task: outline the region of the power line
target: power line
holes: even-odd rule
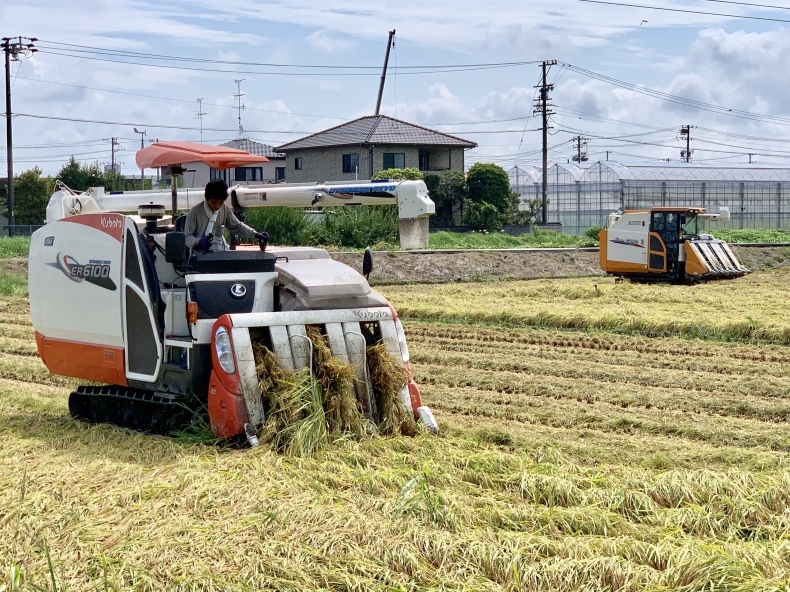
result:
[[[682,97],[647,88],[639,85],[623,81],[569,64],[567,67],[580,74],[612,85],[666,101],[701,110],[754,121],[768,121],[782,125],[790,125],[790,118],[758,114],[733,108],[729,108]]]
[[[765,8],[779,10],[790,10],[790,7],[786,7],[771,5],[758,4],[742,2],[731,0],[703,0],[703,1],[719,3],[725,4],[740,5],[750,7],[761,8]]]
[[[257,66],[284,68],[342,70],[371,70],[375,74],[380,70],[380,66],[350,66],[307,64],[285,64],[265,62],[255,62],[220,60],[211,59],[136,52],[103,48],[43,40],[44,47],[47,43],[57,46],[62,46],[73,48],[69,51],[84,51],[88,53],[98,53],[106,55],[112,55],[151,59],[230,65]],[[509,67],[539,64],[540,60],[526,61],[460,64],[450,65],[423,65],[399,66],[398,70],[431,70],[441,68],[456,68],[463,69],[468,68]]]
[[[662,11],[703,15],[710,16],[716,16],[732,18],[777,22],[790,23],[790,20],[776,18],[729,14],[675,8],[661,7],[621,2],[616,2],[609,0],[576,0],[581,2],[628,7]]]
[[[199,127],[189,126],[180,126],[169,124],[156,124],[140,122],[118,122],[98,120],[52,116],[22,113],[15,113],[13,116],[62,121],[69,121],[83,123],[89,123],[109,125],[134,126],[195,131],[199,131]],[[254,133],[290,134],[303,135],[308,135],[316,132],[276,130],[249,130]],[[237,130],[218,128],[205,128],[204,126],[203,131],[232,132]]]
[[[177,66],[164,64],[119,60],[83,55],[73,55],[73,50],[67,50],[55,51],[42,49],[41,53],[81,59],[138,66],[211,73],[218,72],[229,74],[242,74],[268,76],[294,76],[317,77],[340,76],[376,76],[375,72],[337,72],[333,73],[321,72],[271,72],[255,70],[244,70],[221,68],[201,68],[186,66]],[[402,75],[414,75],[462,72],[506,68],[527,64],[530,62],[516,62],[512,63],[490,64],[463,67],[453,66],[437,67],[441,69],[408,71],[398,73]],[[411,69],[416,67],[405,67]]]
[[[37,79],[22,77],[18,79],[26,80],[31,82],[91,90],[98,92],[110,93],[166,101],[186,103],[192,104],[194,101],[183,99],[123,91],[80,85]],[[280,115],[289,115],[327,119],[333,119],[342,120],[342,118],[322,115],[318,115],[253,108],[246,108],[245,110],[277,114]],[[223,108],[236,109],[232,104],[225,105],[217,103],[206,103],[204,105]]]

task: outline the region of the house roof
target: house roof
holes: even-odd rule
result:
[[[223,146],[245,151],[255,155],[264,156],[268,158],[284,158],[284,154],[277,153],[272,146],[244,138],[245,139],[236,139],[220,145]]]
[[[366,144],[441,146],[469,148],[477,148],[477,143],[384,115],[362,117],[277,147],[277,152],[287,152],[292,150]]]

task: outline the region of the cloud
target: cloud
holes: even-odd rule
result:
[[[309,46],[313,49],[321,53],[328,54],[335,54],[345,52],[353,49],[357,44],[353,38],[347,35],[341,35],[335,32],[320,30],[308,35],[306,39]]]

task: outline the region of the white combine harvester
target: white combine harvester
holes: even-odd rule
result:
[[[369,420],[377,421],[366,357],[366,347],[381,342],[404,366],[409,377],[400,394],[405,405],[434,431],[437,426],[429,409],[421,404],[419,389],[412,378],[405,333],[393,307],[354,269],[331,259],[325,250],[305,247],[267,249],[265,244],[218,252],[187,252],[183,235],[165,215],[169,200],[172,210],[185,210],[204,200],[202,190],[105,194],[101,188],[76,193],[61,185],[54,193],[47,208],[47,224],[32,235],[29,262],[29,289],[32,320],[41,357],[50,372],[101,384],[78,387],[69,397],[69,410],[74,417],[93,422],[105,422],[156,433],[169,433],[190,420],[196,409],[207,409],[212,432],[222,438],[243,434],[255,442],[255,432],[265,421],[252,344],[259,341],[275,353],[284,368],[297,370],[310,364],[310,345],[305,326],[319,325],[335,356],[352,364],[356,374],[357,399]],[[273,185],[230,188],[235,208],[397,203],[401,217],[413,231],[434,209],[422,181],[367,181],[338,185]],[[203,160],[215,168],[231,168],[252,155],[227,148],[207,157],[207,146],[195,144],[197,153],[180,142],[181,156],[169,155],[170,164]],[[369,273],[373,260],[367,257],[363,271]]]

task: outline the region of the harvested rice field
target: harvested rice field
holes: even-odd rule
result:
[[[372,590],[598,590],[603,591],[686,590],[790,591],[790,323],[787,316],[790,270],[778,269],[732,281],[698,286],[619,285],[607,277],[432,285],[390,285],[381,289],[401,312],[423,401],[433,409],[442,433],[337,441],[306,458],[294,458],[268,448],[238,449],[146,435],[107,426],[89,426],[69,420],[66,402],[73,380],[49,375],[38,359],[25,296],[0,296],[0,590],[145,591]]]

